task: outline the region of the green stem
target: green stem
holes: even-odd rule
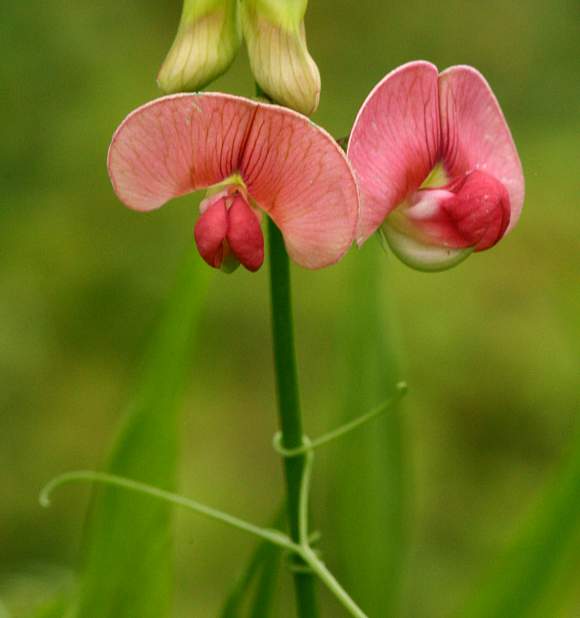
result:
[[[270,280],[273,346],[277,391],[279,419],[282,446],[286,449],[295,449],[303,446],[304,440],[299,402],[298,386],[294,344],[293,322],[292,317],[289,261],[282,236],[275,224],[269,218]],[[287,507],[290,535],[294,543],[300,543],[300,495],[305,462],[305,455],[283,459],[287,492]],[[313,575],[297,568],[294,573],[298,618],[316,618],[318,614],[315,593],[315,581]]]

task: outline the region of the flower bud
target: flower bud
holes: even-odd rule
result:
[[[307,7],[307,0],[241,0],[242,24],[253,74],[260,88],[275,102],[293,109],[307,115],[312,114],[318,107],[321,86],[319,71],[307,48],[303,18]]]
[[[179,27],[175,40],[158,74],[158,85],[166,93],[200,90],[227,70],[235,57],[241,41],[241,36],[237,11],[237,0],[184,0],[183,10]]]

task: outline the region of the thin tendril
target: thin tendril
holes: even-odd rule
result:
[[[305,460],[301,485],[300,490],[299,517],[299,540],[301,546],[309,546],[308,513],[309,497],[314,455],[309,439],[305,438],[305,447],[308,448],[305,455]]]
[[[188,509],[212,519],[257,536],[301,557],[312,572],[317,575],[346,610],[355,618],[368,618],[354,602],[310,546],[307,510],[313,459],[313,453],[310,448],[306,453],[306,459],[300,494],[299,524],[300,528],[300,544],[294,543],[287,535],[274,529],[262,528],[231,515],[185,497],[127,478],[91,471],[76,471],[65,473],[54,478],[41,490],[39,497],[40,504],[44,507],[50,507],[52,493],[61,486],[73,482],[96,482],[114,486],[150,496]]]
[[[289,537],[283,533],[276,530],[260,527],[222,511],[215,509],[204,504],[170,492],[127,478],[91,471],[73,471],[58,476],[51,480],[42,490],[39,497],[40,504],[44,507],[49,507],[51,503],[51,495],[56,488],[71,482],[97,482],[119,487],[143,494],[186,508],[206,517],[223,523],[261,538],[292,552],[299,552],[300,547],[291,541]]]
[[[343,607],[355,618],[368,618],[367,614],[362,611],[340,584],[332,573],[328,569],[324,563],[309,546],[302,547],[302,556],[305,562],[309,565],[312,570],[333,594]]]
[[[300,544],[299,553],[310,571],[317,575],[344,608],[355,618],[368,618],[344,589],[311,547],[311,536],[308,529],[308,505],[314,458],[313,443],[305,436],[303,447],[305,460],[301,482],[300,491],[299,514],[299,538]]]
[[[392,409],[407,392],[407,385],[404,381],[396,384],[396,394],[391,398],[385,401],[372,410],[317,438],[304,443],[302,446],[290,449],[284,448],[281,442],[281,437],[279,432],[275,434],[273,444],[276,451],[285,457],[293,457],[300,456],[321,446],[329,443],[357,429],[363,425]]]
[[[303,445],[290,449],[283,447],[280,432],[274,436],[274,448],[283,456],[289,458],[300,456],[305,458],[300,488],[299,513],[299,548],[297,552],[302,558],[310,571],[317,575],[344,608],[355,618],[368,618],[344,589],[312,548],[308,528],[308,506],[314,456],[314,449],[337,439],[349,433],[391,409],[407,393],[407,384],[400,381],[396,386],[396,394],[392,397],[367,413],[312,441],[303,435]]]
[[[304,456],[304,465],[300,485],[298,511],[299,542],[295,544],[290,537],[277,530],[260,527],[229,514],[188,498],[130,479],[108,474],[91,471],[77,471],[65,473],[51,480],[42,490],[39,497],[40,504],[45,507],[49,507],[52,493],[60,486],[72,482],[97,482],[115,486],[150,496],[191,510],[210,519],[221,522],[259,537],[301,557],[305,564],[326,586],[345,609],[355,618],[368,618],[347,593],[312,548],[308,524],[308,506],[314,456],[314,449],[347,434],[391,409],[407,391],[407,385],[403,382],[397,383],[395,396],[363,415],[312,441],[303,435],[303,445],[288,450],[282,446],[280,433],[275,435],[274,447],[283,456],[289,458],[299,456]]]

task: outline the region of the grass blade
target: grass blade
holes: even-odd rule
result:
[[[566,594],[552,590],[562,572],[560,568],[564,562],[566,571],[572,573],[580,562],[580,554],[574,554],[578,546],[580,534],[580,432],[578,432],[571,456],[522,527],[516,540],[497,563],[485,584],[479,587],[477,592],[460,614],[461,618],[522,618],[552,615],[558,615],[558,604],[567,601]]]
[[[74,612],[78,618],[127,618],[131,616],[142,618],[162,618],[170,616],[172,597],[171,507],[162,502],[105,487],[96,492],[88,527],[85,561]],[[189,255],[166,313],[147,353],[138,387],[106,468],[108,472],[125,476],[169,490],[175,487],[178,455],[178,432],[179,406],[190,361],[196,322],[205,290],[206,270],[193,255]]]
[[[8,610],[5,606],[3,602],[0,599],[0,618],[11,618],[11,616]]]
[[[272,607],[275,586],[281,557],[281,551],[273,545],[264,541],[260,541],[252,554],[244,571],[229,595],[220,614],[220,618],[240,618],[244,615],[243,611],[247,603],[251,588],[255,581],[258,580],[255,590],[250,618],[263,618],[270,615],[269,611]],[[281,529],[284,521],[285,507],[283,507],[272,520],[270,528]],[[255,613],[259,610],[263,613]]]
[[[402,423],[399,410],[394,410],[340,442],[339,451],[332,459],[339,462],[335,469],[335,501],[331,520],[325,524],[329,529],[325,537],[333,539],[339,567],[336,575],[354,599],[369,616],[400,616],[401,586],[405,548],[406,499]],[[385,299],[388,288],[385,257],[377,243],[369,242],[357,255],[352,270],[340,333],[343,366],[341,373],[345,387],[341,422],[352,419],[393,395],[395,386],[399,378]]]
[[[51,602],[42,606],[42,607],[34,612],[29,618],[66,618],[70,613],[70,606],[69,597],[64,595],[57,598]],[[1,612],[0,613],[0,618],[5,618]]]
[[[261,569],[249,615],[249,618],[263,618],[274,615],[273,607],[281,560],[281,551],[277,548],[273,546],[268,546],[268,555],[263,558]]]

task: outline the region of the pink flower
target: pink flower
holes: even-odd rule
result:
[[[411,266],[424,270],[441,270],[458,263],[473,251],[483,251],[493,246],[514,227],[519,217],[524,197],[524,181],[520,161],[508,127],[494,94],[481,74],[469,66],[454,66],[440,73],[434,65],[420,60],[403,65],[386,76],[372,91],[359,112],[350,137],[348,155],[358,178],[361,195],[361,211],[356,238],[361,245],[379,227],[394,253]]]
[[[338,261],[353,243],[358,212],[358,194],[354,176],[346,158],[331,136],[298,113],[277,106],[258,103],[239,97],[216,93],[168,95],[141,107],[129,115],[115,132],[109,152],[108,165],[112,184],[120,200],[134,210],[149,211],[160,207],[172,198],[200,189],[210,188],[200,207],[201,214],[195,227],[195,239],[201,256],[211,266],[229,271],[240,262],[249,270],[256,271],[263,263],[264,243],[260,222],[262,210],[272,219],[283,234],[288,252],[295,262],[309,269],[322,268]]]

